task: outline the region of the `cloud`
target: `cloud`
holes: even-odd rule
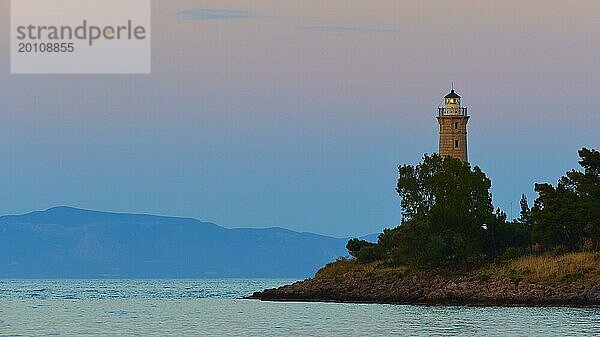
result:
[[[303,28],[304,30],[313,31],[325,32],[332,33],[342,33],[356,34],[379,33],[389,33],[398,32],[399,30],[394,28],[376,27],[371,27],[349,26],[308,26]]]
[[[253,13],[249,11],[241,10],[215,9],[201,8],[194,8],[181,11],[177,13],[178,16],[186,20],[198,21],[215,20],[229,20],[251,18],[265,17],[260,15]]]

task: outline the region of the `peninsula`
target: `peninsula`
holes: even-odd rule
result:
[[[600,151],[583,148],[579,151],[581,171],[571,170],[561,178],[556,186],[547,183],[534,185],[538,196],[531,208],[524,193],[520,202],[520,218],[508,220],[507,214],[498,208],[494,211],[490,189],[493,183],[478,166],[471,167],[468,162],[467,139],[468,109],[461,104],[462,97],[453,90],[444,97],[444,105],[438,108],[439,136],[439,154],[425,155],[421,164],[400,166],[397,191],[401,199],[402,221],[398,227],[384,230],[375,243],[352,238],[346,246],[352,259],[341,258],[319,270],[314,278],[279,288],[255,293],[250,298],[276,300],[360,302],[442,305],[525,305],[600,306]]]
[[[376,303],[426,305],[512,306],[576,306],[581,307],[600,306],[600,257],[594,253],[574,253],[561,255],[530,256],[488,265],[468,272],[412,272],[403,268],[389,268],[376,264],[364,265],[357,261],[339,260],[328,265],[319,271],[314,278],[298,282],[275,289],[270,289],[255,293],[248,298],[269,301],[291,301],[357,303]]]

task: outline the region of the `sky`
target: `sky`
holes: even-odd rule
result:
[[[153,1],[152,75],[10,75],[9,0],[0,1],[0,183],[0,214],[16,214],[62,205],[100,210],[194,217],[228,227],[280,227],[342,237],[375,233],[400,223],[400,201],[395,191],[398,164],[417,164],[424,153],[437,152],[438,141],[437,108],[453,81],[472,117],[469,124],[469,159],[492,179],[494,204],[516,218],[522,192],[535,199],[534,182],[556,182],[565,171],[577,167],[577,150],[582,147],[600,148],[598,94],[600,87],[599,1],[536,0],[524,1],[355,1],[351,0],[305,1]]]

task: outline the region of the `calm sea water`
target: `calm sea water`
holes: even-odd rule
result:
[[[356,336],[409,335],[413,336],[452,335],[497,336],[547,336],[600,335],[600,309],[572,308],[504,308],[482,307],[434,307],[352,304],[314,303],[273,303],[238,299],[255,291],[287,283],[291,280],[157,280],[71,281],[0,281],[0,336],[94,335],[99,336]]]

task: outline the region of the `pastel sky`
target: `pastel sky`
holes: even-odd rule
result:
[[[517,217],[521,192],[534,198],[533,182],[554,182],[567,170],[577,166],[577,149],[584,146],[600,148],[598,94],[600,90],[600,2],[596,0],[432,1],[332,1],[205,1],[177,0],[153,2],[153,75],[73,75],[69,76],[9,75],[9,0],[0,0],[0,169],[0,214],[19,213],[61,205],[103,210],[189,216],[231,227],[282,227],[338,236],[355,236],[377,232],[400,223],[399,199],[395,191],[398,164],[417,163],[423,154],[437,151],[438,133],[436,110],[452,81],[470,110],[469,153],[472,164],[480,166],[492,180],[495,204]]]

